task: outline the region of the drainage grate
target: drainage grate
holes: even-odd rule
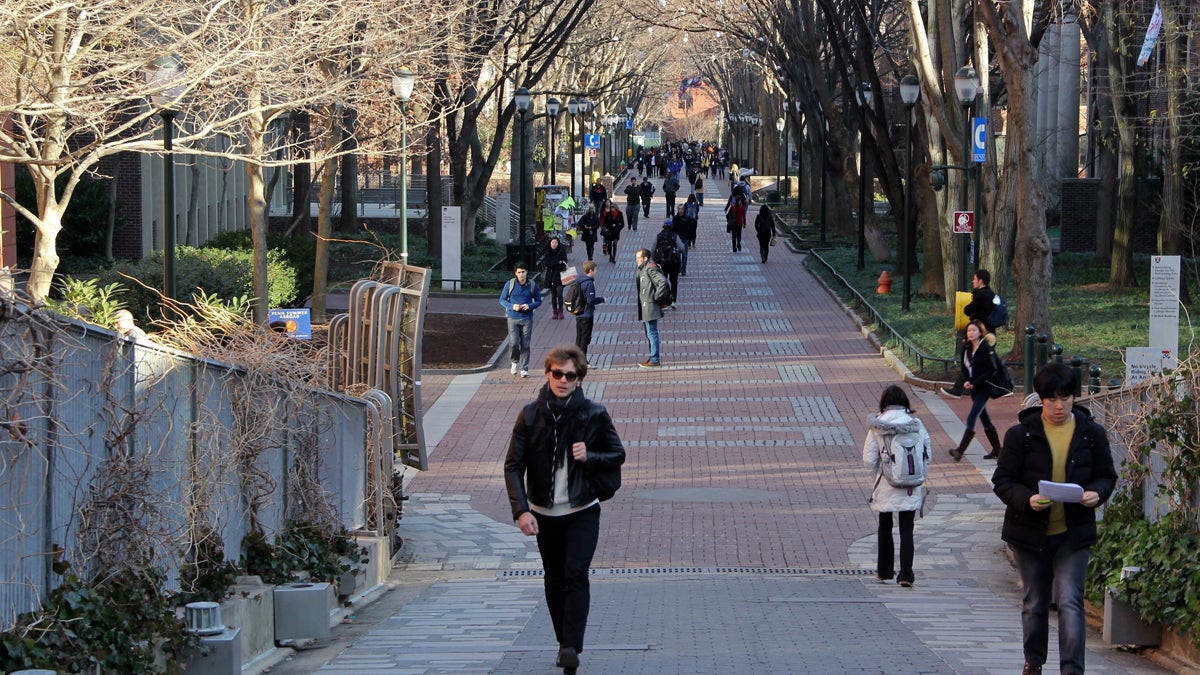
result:
[[[873,574],[872,570],[855,568],[769,568],[747,567],[650,567],[648,568],[603,568],[590,570],[590,576],[646,576],[663,575],[667,576],[686,575],[727,575],[725,574],[768,576],[780,575],[786,576],[869,576]],[[540,577],[544,574],[539,568],[528,570],[502,570],[497,573],[498,578],[513,578]]]

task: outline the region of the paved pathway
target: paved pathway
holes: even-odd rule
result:
[[[1002,511],[987,482],[991,467],[976,444],[962,464],[951,463],[944,452],[961,431],[965,405],[914,390],[913,405],[930,428],[936,449],[926,516],[917,522],[916,587],[909,589],[873,581],[875,519],[865,503],[873,481],[860,464],[866,416],[875,410],[881,389],[899,380],[842,309],[801,266],[802,256],[777,245],[764,266],[751,236],[740,254],[729,251],[716,182],[711,180],[697,240],[676,308],[661,323],[663,368],[640,369],[647,351],[633,298],[634,250],[650,244],[662,221],[661,190],[641,228],[624,236],[617,265],[599,259],[598,290],[608,301],[599,310],[585,391],[611,411],[628,451],[622,491],[605,505],[594,573],[592,612],[580,673],[1018,673],[1021,668],[1019,594],[998,535]],[[556,644],[542,600],[536,548],[513,527],[501,478],[502,460],[513,420],[543,380],[512,378],[502,357],[500,367],[485,374],[425,377],[426,429],[433,469],[410,476],[401,530],[406,543],[393,592],[358,615],[329,645],[277,666],[273,673],[552,673]],[[1089,637],[1089,673],[1166,673],[1144,659],[1108,650],[1095,633]],[[555,321],[539,310],[534,332],[535,362],[554,344],[573,341],[573,321]],[[997,420],[1013,420],[1018,402],[1008,398],[991,405]],[[576,246],[570,260],[581,263],[584,248]]]

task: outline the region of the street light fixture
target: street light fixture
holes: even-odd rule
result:
[[[573,96],[568,101],[567,106],[567,110],[569,114],[568,125],[568,147],[569,190],[573,198],[578,199],[579,194],[576,190],[575,153],[575,148],[574,141],[575,121],[581,110],[581,101]]]
[[[556,183],[556,154],[555,134],[557,117],[561,108],[561,105],[557,98],[551,97],[546,104],[546,111],[549,118],[550,132],[550,146],[548,156],[548,162],[546,183],[552,185]]]
[[[913,157],[914,153],[913,142],[913,110],[920,97],[920,80],[914,75],[910,74],[902,78],[899,86],[901,99],[907,109],[908,114],[907,135],[907,154],[905,188],[903,236],[900,249],[903,260],[902,311],[910,311],[911,281],[911,271],[912,261],[915,255],[914,247],[915,239],[913,209]]]
[[[174,119],[178,112],[171,107],[183,92],[184,86],[181,80],[184,70],[181,60],[174,54],[155,58],[145,69],[143,75],[145,83],[151,87],[151,101],[158,110],[163,123],[164,212],[163,227],[163,296],[169,300],[176,300],[176,272],[175,265],[176,233],[173,147]]]
[[[788,169],[791,169],[792,157],[792,152],[789,146],[792,140],[788,135],[787,130],[787,124],[791,115],[787,113],[790,108],[786,98],[784,98],[784,117],[780,118],[784,121],[784,131],[780,132],[784,138],[784,205],[787,206],[787,197],[791,195],[792,189],[792,179],[788,175]]]
[[[871,106],[873,99],[873,94],[869,83],[864,82],[859,91],[860,114],[859,137],[859,203],[858,228],[857,269],[862,270],[865,266],[865,245],[866,189],[867,184],[864,139],[866,134],[866,112]]]
[[[777,163],[776,170],[776,180],[777,194],[781,195],[783,179],[780,177],[779,162],[781,155],[786,157],[787,149],[786,141],[783,134],[786,125],[785,118],[782,116],[777,118],[775,126],[776,126],[781,147],[781,151],[775,154]],[[786,116],[786,107],[784,113]]]
[[[411,97],[415,83],[415,74],[410,70],[405,68],[398,71],[392,78],[393,91],[400,102],[402,135],[401,139],[400,196],[399,203],[400,207],[401,235],[401,261],[406,266],[408,262],[407,193],[407,128],[406,109],[407,103]]]
[[[531,95],[528,89],[520,86],[514,93],[514,100],[520,120],[521,136],[521,152],[519,164],[519,170],[520,174],[518,182],[520,192],[519,199],[519,244],[518,253],[520,262],[525,263],[527,259],[526,254],[526,232],[527,196],[529,192],[527,158],[528,148],[527,135],[527,116],[531,106]]]

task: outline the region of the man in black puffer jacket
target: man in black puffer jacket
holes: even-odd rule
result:
[[[1021,411],[1018,424],[1007,431],[992,480],[995,494],[1007,505],[1001,536],[1010,547],[1025,591],[1022,615],[1026,675],[1040,675],[1047,656],[1049,605],[1055,603],[1058,611],[1060,668],[1063,674],[1083,674],[1087,631],[1083,597],[1090,548],[1097,538],[1095,511],[1114,491],[1117,477],[1105,429],[1095,422],[1086,408],[1075,405],[1076,375],[1066,365],[1050,363],[1035,376],[1034,386],[1042,405]],[[1056,501],[1041,493],[1040,481],[1074,484],[1076,494]]]
[[[544,592],[559,647],[557,665],[569,675],[576,672],[583,643],[590,600],[589,567],[598,541],[600,501],[611,498],[620,482],[620,469],[626,455],[611,418],[604,407],[585,398],[580,384],[587,371],[586,357],[576,345],[554,347],[545,360],[546,383],[541,389],[535,402],[526,405],[516,420],[504,465],[506,486],[514,519],[525,536],[536,536],[544,568]]]

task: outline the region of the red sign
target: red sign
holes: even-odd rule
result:
[[[952,221],[953,233],[958,234],[973,234],[975,229],[975,215],[973,211],[954,211]]]

